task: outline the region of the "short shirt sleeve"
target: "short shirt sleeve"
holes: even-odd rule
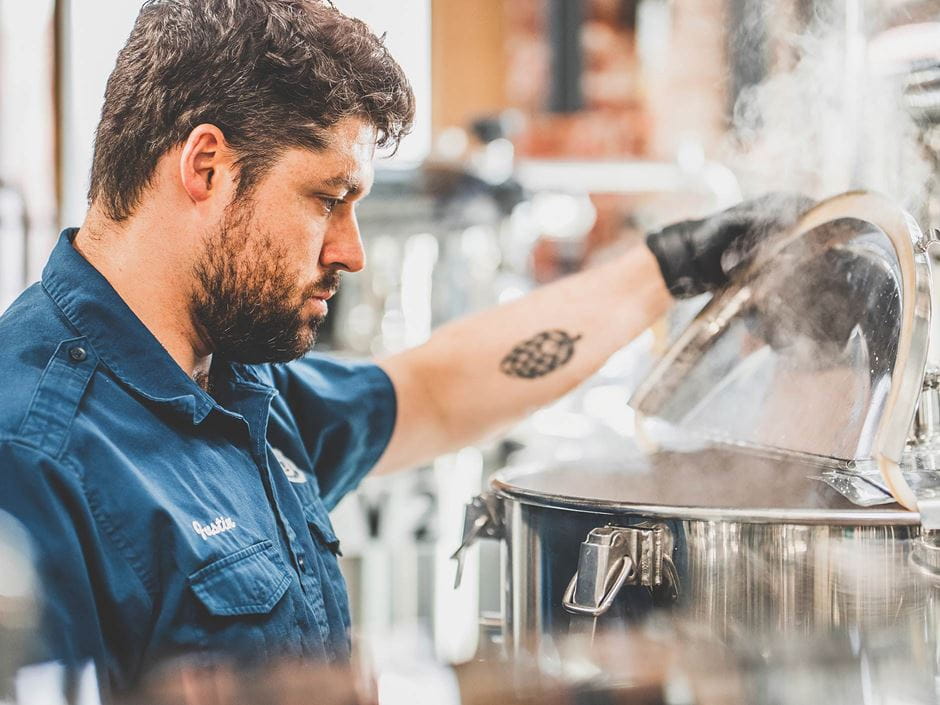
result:
[[[395,423],[397,407],[394,388],[387,374],[379,367],[371,363],[341,360],[321,355],[309,355],[301,359],[282,365],[269,366],[272,383],[279,393],[272,406],[273,421],[283,427],[269,429],[269,438],[282,434],[281,443],[287,445],[294,441],[289,435],[298,436],[320,487],[321,496],[328,509],[332,509],[376,464],[389,442]]]
[[[35,449],[14,442],[0,442],[0,514],[8,513],[24,527],[29,535],[42,595],[41,642],[26,662],[57,660],[75,668],[90,660],[94,660],[103,674],[120,671],[118,663],[132,653],[130,649],[121,654],[112,654],[106,649],[107,637],[101,630],[101,624],[121,622],[118,614],[105,615],[113,592],[94,581],[85,561],[93,561],[118,584],[123,584],[128,575],[110,572],[113,566],[101,559],[100,546],[90,511],[83,498],[78,477],[55,460]]]

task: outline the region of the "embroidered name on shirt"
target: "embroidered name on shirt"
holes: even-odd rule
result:
[[[193,528],[205,541],[211,537],[236,528],[236,523],[229,517],[223,517],[219,516],[212,523],[207,526],[195,520],[191,523]]]

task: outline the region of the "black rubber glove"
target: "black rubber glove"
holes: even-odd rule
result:
[[[647,245],[656,258],[668,289],[677,298],[687,298],[719,288],[728,282],[730,272],[745,259],[759,241],[769,234],[788,228],[797,222],[800,216],[815,204],[813,200],[799,194],[783,193],[772,193],[740,204],[702,220],[684,221],[672,224],[647,236]]]

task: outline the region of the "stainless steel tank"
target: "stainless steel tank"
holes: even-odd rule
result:
[[[935,582],[918,564],[931,559],[933,548],[923,541],[918,515],[897,506],[859,508],[820,481],[810,479],[820,468],[801,461],[771,458],[748,452],[715,449],[684,453],[655,453],[644,462],[585,468],[572,464],[537,470],[521,469],[498,476],[493,482],[495,520],[504,543],[505,634],[515,648],[535,649],[544,635],[644,619],[656,608],[669,608],[727,638],[785,636],[829,632],[833,630],[934,629]],[[705,499],[700,484],[704,472],[724,491]]]
[[[851,646],[889,630],[911,649],[923,651],[935,643],[940,609],[937,589],[940,468],[934,408],[937,404],[933,350],[928,349],[931,299],[927,248],[932,245],[909,216],[881,196],[853,192],[819,204],[791,231],[774,235],[736,273],[733,284],[717,294],[681,336],[630,401],[638,420],[637,445],[625,441],[623,456],[605,462],[559,463],[503,470],[468,508],[463,549],[479,537],[499,538],[503,544],[504,635],[512,651],[540,649],[552,635],[644,620],[660,608],[682,615],[727,640],[769,644],[786,637],[841,635]]]

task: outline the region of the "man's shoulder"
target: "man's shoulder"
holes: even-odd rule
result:
[[[0,316],[0,377],[3,397],[0,403],[0,434],[7,437],[16,434],[21,425],[45,371],[64,342],[77,337],[77,333],[38,282],[25,290]]]
[[[4,349],[13,344],[28,344],[44,334],[57,335],[70,332],[71,327],[67,319],[43,287],[38,281],[25,289],[0,315],[0,333],[3,337]]]
[[[374,361],[340,356],[327,353],[309,353],[303,357],[287,363],[265,364],[247,366],[258,379],[288,395],[293,391],[312,393],[327,399],[344,398],[354,399],[362,394],[371,394],[376,387],[391,386],[387,375]]]

